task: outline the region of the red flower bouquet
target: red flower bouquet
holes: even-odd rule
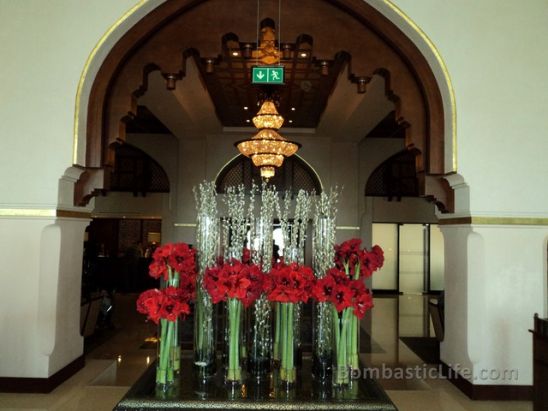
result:
[[[296,378],[295,357],[296,342],[294,334],[294,322],[297,314],[295,304],[302,302],[307,302],[311,295],[311,292],[314,286],[315,278],[312,269],[306,266],[301,266],[295,263],[285,265],[282,261],[271,270],[268,286],[266,290],[267,297],[269,300],[277,303],[276,312],[276,320],[274,344],[274,359],[281,359],[280,370],[280,378],[288,383],[294,383]]]
[[[384,261],[383,250],[377,244],[369,251],[361,248],[361,239],[352,239],[335,246],[335,267],[328,271],[325,277],[318,280],[313,291],[314,297],[319,301],[327,301],[332,303],[333,309],[332,314],[333,318],[334,352],[333,381],[335,385],[343,385],[349,382],[349,369],[359,369],[359,346],[358,342],[359,330],[359,320],[363,318],[366,312],[373,307],[372,295],[365,285],[364,279],[371,276],[373,272],[382,267]]]
[[[153,261],[149,267],[149,275],[154,278],[161,279],[162,289],[149,289],[140,295],[136,303],[138,312],[145,314],[147,318],[160,325],[160,336],[158,352],[158,359],[156,373],[156,383],[162,389],[167,389],[173,382],[180,369],[180,348],[178,338],[178,319],[191,313],[190,304],[195,299],[196,285],[195,251],[183,242],[176,244],[167,244],[156,249],[153,255]]]
[[[213,303],[226,302],[227,306],[227,320],[228,362],[226,372],[226,379],[230,382],[238,382],[242,379],[241,372],[240,356],[241,328],[243,309],[249,307],[263,292],[266,277],[257,265],[243,263],[236,259],[232,259],[225,263],[206,270],[204,276],[204,287],[211,297]]]

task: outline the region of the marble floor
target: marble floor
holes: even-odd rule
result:
[[[99,344],[86,355],[86,367],[49,394],[10,394],[0,393],[0,410],[53,411],[110,411],[155,357],[155,349],[141,348],[146,337],[154,334],[155,326],[144,322],[143,318],[135,312],[133,303],[136,296],[122,295],[117,297],[114,321],[115,330],[110,333],[111,337],[103,343]],[[399,336],[433,336],[431,325],[426,315],[425,297],[417,295],[404,295],[397,297],[376,298],[370,319],[366,318],[363,325],[370,330],[373,339],[371,353],[363,354],[363,361],[372,367],[392,369],[418,366],[422,369],[431,369],[400,340]],[[422,378],[402,379],[385,377],[379,380],[400,411],[533,411],[532,402],[471,401],[447,380],[433,378]]]

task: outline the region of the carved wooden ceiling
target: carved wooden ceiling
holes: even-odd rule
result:
[[[226,127],[249,126],[258,109],[257,104],[267,94],[274,93],[279,103],[278,110],[285,120],[284,127],[316,128],[337,80],[350,58],[348,54],[340,52],[331,60],[314,58],[313,39],[309,36],[299,36],[294,43],[283,43],[280,64],[285,70],[284,84],[279,86],[268,86],[252,85],[250,76],[252,66],[257,65],[257,61],[252,55],[252,51],[257,49],[257,42],[242,42],[235,34],[231,33],[223,37],[221,53],[214,59],[207,57],[196,58],[200,72],[216,110],[220,123]]]

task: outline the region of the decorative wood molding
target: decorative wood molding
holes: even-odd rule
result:
[[[0,392],[17,393],[49,393],[85,366],[85,358],[83,354],[48,378],[29,378],[7,377],[0,377]]]
[[[58,217],[67,218],[90,219],[91,219],[91,212],[84,212],[72,210],[62,210],[58,209],[56,212],[56,216]]]
[[[513,225],[536,226],[548,226],[548,218],[536,217],[497,217],[475,216],[466,216],[468,217],[463,217],[440,219],[438,224],[441,225]]]

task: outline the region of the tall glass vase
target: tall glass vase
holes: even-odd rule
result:
[[[339,313],[332,306],[332,322],[333,326],[332,331],[333,336],[332,367],[332,382],[335,387],[347,387],[350,383],[351,371],[353,367],[352,360],[353,353],[357,351],[358,337],[356,326],[355,317],[352,312],[352,308],[348,308]],[[355,367],[357,370],[358,366],[356,363]],[[356,352],[356,359],[359,357]]]
[[[224,338],[225,346],[224,355],[225,377],[225,381],[230,384],[238,384],[242,382],[243,362],[244,357],[243,346],[243,320],[244,308],[242,302],[234,298],[229,298],[225,304],[225,334]]]
[[[297,374],[297,365],[299,352],[300,332],[300,322],[299,320],[300,312],[298,304],[290,303],[278,303],[279,315],[279,350],[280,364],[279,375],[281,382],[289,386],[296,384]]]
[[[270,371],[272,345],[271,336],[271,306],[265,295],[262,295],[253,305],[249,310],[250,314],[249,328],[248,351],[248,370],[257,378],[267,375]]]
[[[214,307],[208,294],[203,288],[198,287],[196,294],[195,316],[194,327],[194,362],[199,378],[207,378],[213,375],[216,370],[216,339],[214,323]]]
[[[216,372],[216,342],[214,306],[209,295],[203,285],[203,278],[205,270],[209,267],[214,266],[219,246],[219,221],[217,212],[216,191],[214,182],[204,182],[194,189],[197,209],[197,225],[196,236],[198,275],[196,290],[196,300],[194,312],[194,364],[199,378],[208,378]]]
[[[164,393],[170,390],[176,383],[180,370],[180,349],[178,337],[178,318],[174,321],[169,321],[161,318],[159,326],[159,339],[157,347],[156,378],[156,386],[157,390]]]
[[[328,193],[321,193],[319,200],[315,204],[316,208],[314,217],[313,236],[313,260],[314,272],[317,279],[323,278],[328,270],[333,266],[335,235],[335,224],[336,206],[338,193],[336,189]],[[332,353],[333,347],[332,334],[333,324],[332,326],[331,304],[324,302],[316,302],[313,306],[313,376],[318,381],[324,382],[328,380],[332,370]]]
[[[332,339],[331,341],[332,331],[331,304],[327,302],[314,302],[312,314],[313,328],[312,342],[313,358],[312,371],[314,378],[318,381],[324,381],[328,379],[331,374],[332,364]]]

